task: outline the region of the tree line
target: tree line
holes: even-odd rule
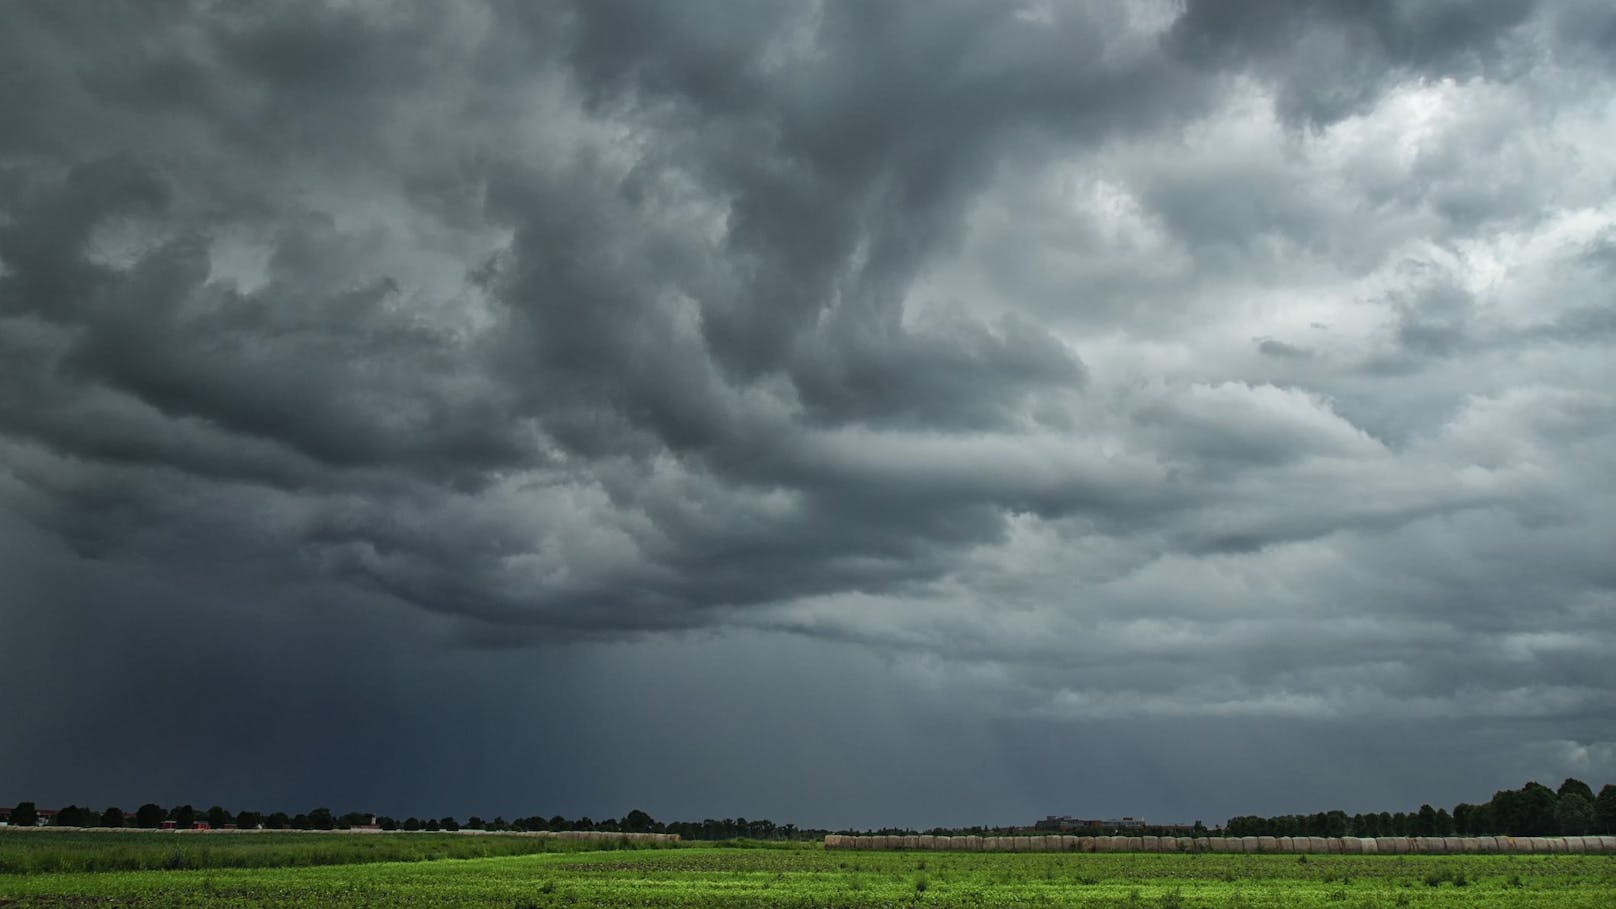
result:
[[[462,822],[453,817],[400,819],[363,812],[336,813],[323,807],[300,813],[244,811],[232,812],[218,805],[202,810],[187,804],[166,808],[149,802],[130,814],[115,806],[100,810],[70,804],[48,818],[51,826],[161,829],[166,823],[186,830],[201,822],[214,829],[335,830],[374,826],[387,831],[457,832],[463,830],[527,832],[591,831],[633,833],[673,833],[689,840],[728,840],[732,839],[789,840],[822,838],[829,830],[801,829],[791,824],[778,825],[771,821],[738,818],[662,823],[639,809],[622,817],[596,820],[586,816],[570,819],[560,815],[486,819],[473,815]],[[34,802],[23,801],[11,810],[9,821],[13,826],[37,826],[42,815]]]
[[[1499,790],[1488,802],[1480,804],[1459,803],[1450,811],[1424,804],[1415,812],[1348,814],[1338,810],[1305,815],[1285,815],[1273,817],[1245,816],[1230,818],[1224,831],[1229,835],[1316,836],[1476,836],[1489,835],[1538,836],[1616,834],[1616,785],[1605,784],[1596,795],[1586,782],[1568,777],[1556,791],[1534,780],[1515,790]]]

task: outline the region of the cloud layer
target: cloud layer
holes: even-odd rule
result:
[[[457,690],[503,728],[541,697],[513,681],[642,654],[676,691],[708,691],[696,653],[781,665],[890,693],[818,727],[920,750],[979,737],[989,749],[1105,733],[1139,755],[1193,726],[1203,748],[1237,762],[1240,741],[1379,736],[1387,724],[1453,724],[1432,756],[1466,742],[1504,749],[1458,774],[1456,797],[1483,797],[1520,773],[1616,778],[1609,731],[1616,716],[1616,395],[1616,161],[1609,59],[1616,18],[1597,4],[1221,4],[653,3],[256,7],[22,4],[1,12],[0,51],[14,87],[0,107],[0,511],[21,596],[0,607],[7,626],[82,651],[115,646],[118,621],[245,647],[248,664],[323,659],[361,639],[379,688],[353,704],[396,737],[415,698],[451,726],[455,699],[416,692],[392,660],[488,661],[505,669]],[[38,730],[52,711],[93,711],[100,683],[57,692],[31,674],[12,722]],[[322,716],[319,706],[259,693],[246,673],[226,687],[258,716]],[[972,812],[1094,793],[1027,783],[982,795]],[[716,695],[748,730],[780,685]],[[0,750],[11,776],[65,786],[19,750]],[[549,704],[535,724],[576,733],[598,721]],[[1342,800],[1403,797],[1381,780],[1342,787]],[[143,713],[182,680],[146,680]],[[660,745],[700,764],[671,727]],[[627,688],[600,703],[647,710]],[[310,691],[355,686],[316,672]],[[915,816],[922,792],[884,809]]]

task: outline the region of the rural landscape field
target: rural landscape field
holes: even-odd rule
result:
[[[724,843],[634,849],[520,836],[440,834],[103,834],[45,831],[0,831],[0,907],[117,906],[596,907],[944,907],[1345,907],[1540,907],[1606,909],[1616,903],[1616,855],[1341,856],[856,852],[829,851],[814,843]]]
[[[493,909],[1616,908],[1616,0],[0,0],[0,907],[489,907]]]

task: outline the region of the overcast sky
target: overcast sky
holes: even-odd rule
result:
[[[1616,7],[1587,2],[1132,3],[738,2],[123,4],[39,1],[0,5],[0,800],[434,814],[747,817],[826,825],[1023,823],[1050,813],[1217,822],[1239,813],[1393,810],[1480,800],[1529,779],[1616,782]]]

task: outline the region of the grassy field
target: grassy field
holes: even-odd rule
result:
[[[297,832],[208,833],[204,834],[145,831],[0,830],[0,875],[67,872],[293,867],[482,858],[557,852],[597,851],[613,848],[615,844],[503,835],[465,835],[453,833],[365,834]]]
[[[1616,856],[1333,856],[1104,854],[1100,855],[825,852],[816,846],[791,849],[687,846],[668,849],[540,853],[469,859],[287,867],[220,867],[167,870],[0,874],[0,906],[223,906],[580,907],[1127,907],[1552,907],[1606,909],[1616,905]],[[521,839],[489,836],[461,838],[481,845]],[[350,856],[379,855],[372,847],[354,844]],[[344,847],[365,837],[331,836]]]

